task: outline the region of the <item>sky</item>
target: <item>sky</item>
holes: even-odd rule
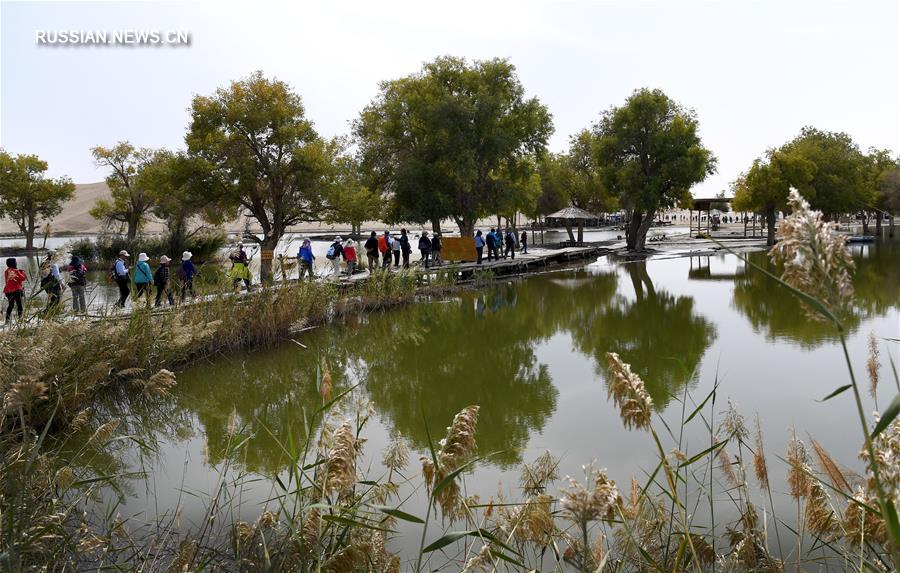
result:
[[[448,1],[290,2],[0,2],[0,146],[12,154],[36,154],[48,162],[50,176],[69,175],[77,184],[101,181],[107,174],[93,165],[89,148],[127,140],[139,147],[183,148],[191,97],[210,93],[257,70],[289,83],[302,97],[309,117],[323,136],[349,134],[351,122],[377,93],[379,82],[413,73],[440,54],[471,59],[510,58],[528,95],[538,97],[552,112],[555,129],[548,146],[553,151],[565,151],[571,135],[596,122],[602,111],[622,103],[636,88],[659,88],[698,115],[703,142],[718,157],[718,171],[692,190],[705,198],[725,189],[756,157],[796,136],[804,125],[850,134],[863,150],[873,146],[900,153],[900,13],[897,2],[550,2]],[[190,45],[142,46],[38,46],[37,33],[60,30],[91,31],[141,30],[187,31]]]

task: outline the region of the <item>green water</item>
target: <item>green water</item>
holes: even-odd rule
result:
[[[858,469],[859,430],[848,395],[822,404],[816,401],[848,380],[832,327],[809,319],[793,296],[731,255],[685,257],[672,254],[637,262],[602,259],[583,268],[560,271],[355,318],[300,334],[296,341],[270,351],[239,354],[196,366],[180,374],[174,400],[168,413],[142,422],[159,444],[159,455],[141,461],[153,478],[125,498],[128,509],[137,512],[169,511],[181,502],[188,521],[202,516],[203,502],[183,492],[210,493],[225,449],[229,413],[236,411],[240,436],[250,440],[229,468],[262,477],[244,488],[240,511],[255,519],[272,490],[272,477],[284,473],[288,460],[278,443],[304,441],[304,418],[321,403],[316,384],[318,367],[324,360],[332,374],[336,393],[357,384],[356,397],[374,404],[374,415],[366,429],[365,467],[376,478],[383,474],[379,453],[392,435],[404,435],[416,454],[426,451],[429,430],[436,441],[457,411],[470,404],[481,405],[477,437],[480,454],[488,456],[466,480],[467,491],[489,499],[501,482],[514,499],[519,465],[548,449],[562,458],[561,473],[580,477],[580,466],[593,460],[623,483],[653,467],[654,451],[645,433],[625,430],[606,395],[604,353],[617,351],[645,381],[660,415],[676,425],[682,411],[681,397],[698,402],[718,383],[716,411],[721,412],[731,398],[750,421],[759,413],[771,459],[783,454],[790,427],[821,442],[840,462]],[[897,338],[900,331],[900,249],[896,242],[854,249],[859,314],[850,322],[849,348],[859,376],[864,377],[868,334]],[[882,346],[882,384],[879,404],[885,405],[894,391],[887,354],[897,359],[897,344]],[[709,446],[709,432],[695,424],[685,433],[683,449],[691,454]],[[774,483],[784,478],[785,468],[771,460]],[[423,507],[415,496],[406,506],[413,512]],[[765,265],[763,253],[750,253],[751,260]]]

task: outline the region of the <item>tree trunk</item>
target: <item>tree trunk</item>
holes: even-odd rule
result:
[[[277,236],[272,236],[270,237],[264,237],[263,241],[260,244],[260,282],[264,284],[271,284],[273,281],[273,259],[266,259],[263,253],[267,251],[274,251],[281,237]]]
[[[868,235],[869,230],[869,226],[868,213],[864,211],[862,213],[861,211],[862,231],[863,235]]]
[[[626,246],[627,250],[632,251],[636,250],[638,230],[643,220],[643,213],[639,211],[633,211],[630,219],[626,227]]]
[[[583,238],[584,220],[580,219],[578,221],[578,236],[577,240],[580,244],[581,243],[583,242]]]
[[[770,208],[765,211],[767,230],[767,246],[772,247],[775,242],[775,224],[776,214],[774,208]]]
[[[890,213],[889,224],[889,237],[892,238],[894,237],[894,230],[895,226],[894,217],[894,213],[892,212]]]
[[[876,221],[876,229],[875,233],[880,239],[882,232],[882,221],[884,213],[880,211],[875,211]]]
[[[138,217],[130,216],[127,222],[127,239],[129,243],[133,242],[136,238],[138,230],[139,222]]]
[[[31,251],[34,247],[34,237],[36,225],[33,218],[29,218],[28,222],[26,227],[21,229],[26,239],[26,250]]]
[[[475,224],[474,220],[467,219],[457,219],[457,224],[459,228],[461,237],[473,237],[475,230],[474,228]]]
[[[646,236],[653,221],[655,214],[655,212],[651,210],[644,214],[642,220],[636,229],[635,246],[635,251],[641,252],[645,251]]]
[[[440,219],[432,219],[431,221],[432,229],[433,233],[437,234],[441,232],[441,227],[440,223],[441,223]]]

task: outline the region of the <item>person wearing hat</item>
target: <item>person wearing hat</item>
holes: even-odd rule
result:
[[[87,268],[80,257],[73,254],[68,267],[68,274],[69,278],[68,285],[72,293],[73,312],[77,313],[86,313],[86,301],[85,296]]]
[[[249,292],[251,283],[251,276],[249,266],[249,259],[244,248],[243,242],[238,242],[238,250],[229,257],[233,265],[231,270],[230,275],[233,280],[233,288],[237,289],[242,280]]]
[[[48,296],[46,305],[43,312],[47,313],[56,308],[62,298],[63,280],[59,268],[54,259],[55,255],[54,251],[48,251],[47,255],[40,267],[41,271],[46,273],[41,279],[40,284],[40,288],[46,292]]]
[[[169,286],[169,263],[171,259],[165,255],[162,255],[159,260],[159,265],[154,275],[153,280],[156,289],[155,308],[160,306],[163,293],[165,293],[170,306],[175,305],[173,294]]]
[[[181,281],[181,300],[184,301],[187,293],[189,292],[192,299],[195,295],[193,287],[193,279],[197,274],[197,270],[192,261],[192,253],[186,250],[182,254],[182,260],[180,269],[178,274]]]
[[[427,231],[423,231],[419,239],[418,244],[418,248],[420,251],[422,264],[425,268],[429,268],[429,261],[431,253],[432,248],[430,238],[429,240]]]
[[[348,276],[352,276],[355,270],[358,261],[355,242],[352,238],[348,238],[343,245],[343,252],[348,268]]]
[[[314,278],[313,265],[314,264],[315,256],[312,249],[310,240],[306,237],[303,241],[298,253],[297,257],[299,265],[299,280],[302,280],[307,273],[311,282]]]
[[[431,252],[432,264],[435,266],[439,266],[441,263],[441,251],[442,247],[441,242],[441,235],[439,232],[435,232],[431,239]]]
[[[134,281],[136,289],[134,300],[140,299],[143,295],[149,303],[152,292],[151,284],[153,283],[153,272],[148,262],[149,258],[146,253],[142,252],[138,254],[138,260],[134,269]]]
[[[17,316],[20,320],[23,314],[24,284],[26,279],[26,275],[24,271],[17,268],[17,260],[14,258],[6,258],[6,268],[4,272],[4,287],[3,292],[8,300],[8,305],[6,311],[5,322],[9,323],[14,305],[16,308]]]
[[[130,281],[129,270],[125,260],[130,256],[126,249],[119,252],[111,272],[112,277],[119,289],[120,296],[116,304],[120,308],[124,308],[127,299],[130,294]]]
[[[334,277],[338,277],[340,273],[340,265],[341,259],[344,255],[342,243],[342,239],[340,236],[336,236],[334,242],[330,245],[328,250],[326,253],[326,257],[332,264]]]

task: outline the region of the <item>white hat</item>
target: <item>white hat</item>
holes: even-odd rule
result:
[[[119,252],[119,256],[123,256],[128,257],[130,256],[128,252],[126,250],[122,250]]]
[[[186,261],[191,259],[192,257],[192,253],[189,251],[184,251],[182,255],[182,261]]]
[[[348,238],[344,243],[346,245],[352,245],[354,242],[352,238]]]
[[[148,255],[146,253],[142,252],[138,254],[138,261],[148,261],[149,259]]]
[[[165,255],[162,255],[159,260],[160,263],[167,263],[171,261],[171,259]]]
[[[340,242],[342,239],[342,237],[340,236],[336,236],[335,239],[336,242]]]

